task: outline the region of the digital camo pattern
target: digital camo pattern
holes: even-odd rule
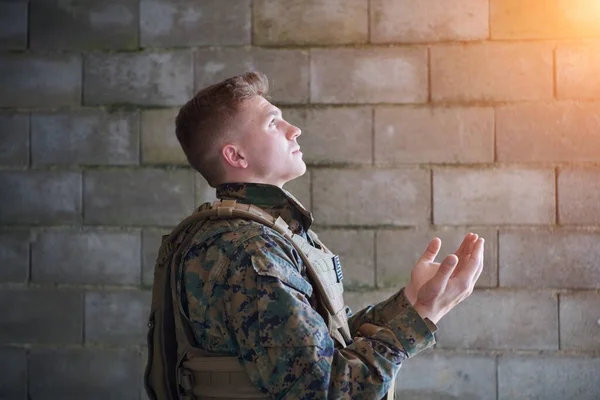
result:
[[[352,316],[348,308],[350,329],[354,336],[354,342],[343,349],[336,348],[323,319],[316,310],[317,304],[303,264],[292,244],[274,230],[253,221],[234,219],[208,221],[196,235],[191,246],[182,259],[183,266],[178,272],[178,284],[183,306],[191,319],[198,346],[204,350],[222,355],[237,356],[245,368],[251,380],[262,392],[271,394],[275,399],[378,399],[385,395],[403,360],[434,344],[434,337],[425,323],[407,301],[402,291],[378,305],[364,309]],[[289,193],[275,186],[259,184],[225,184],[217,188],[217,197],[256,205],[275,217],[281,216],[296,233],[305,237],[313,218]]]

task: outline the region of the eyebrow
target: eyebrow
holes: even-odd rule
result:
[[[282,114],[282,111],[278,108],[275,109],[270,111],[266,114],[266,117],[276,116]]]

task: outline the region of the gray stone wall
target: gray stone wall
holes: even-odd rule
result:
[[[396,386],[401,399],[599,399],[600,395],[600,8],[597,1],[441,0],[0,0],[0,305],[0,399],[145,399],[141,383],[152,272],[160,236],[213,194],[202,178],[187,166],[172,129],[177,109],[199,88],[252,68],[269,74],[273,98],[289,120],[304,129],[300,140],[309,168],[307,174],[287,186],[314,212],[321,237],[343,258],[348,302],[354,309],[383,299],[406,283],[410,269],[433,235],[443,238],[443,254],[452,251],[466,232],[475,230],[486,238],[485,270],[472,297],[441,321],[437,347],[405,363]]]

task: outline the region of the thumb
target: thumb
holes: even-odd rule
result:
[[[429,244],[427,248],[421,258],[422,261],[434,262],[438,254],[441,247],[441,241],[440,239],[436,237]]]
[[[438,270],[434,276],[431,280],[431,282],[440,292],[444,291],[449,280],[458,262],[458,258],[455,254],[450,254],[443,260]]]

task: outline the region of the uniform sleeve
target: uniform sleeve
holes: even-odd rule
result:
[[[354,314],[350,308],[347,308],[349,328],[352,333],[359,332],[361,326],[365,324],[372,324],[380,326],[384,326],[398,320],[406,319],[408,321],[416,321],[410,325],[423,327],[424,324],[427,329],[420,329],[424,336],[422,342],[428,342],[427,338],[438,329],[436,325],[430,321],[423,320],[407,299],[403,289],[396,293],[386,300],[373,306],[372,304]],[[415,348],[405,348],[410,357],[421,350],[419,345]]]
[[[384,396],[397,373],[403,360],[434,343],[433,335],[425,323],[411,307],[402,308],[402,301],[396,301],[400,308],[390,313],[391,318],[385,319],[386,314],[373,307],[370,319],[358,327],[353,343],[343,349],[337,349],[322,318],[312,307],[309,300],[312,293],[312,287],[302,276],[290,248],[276,238],[261,237],[246,243],[236,263],[245,274],[232,274],[231,286],[233,294],[228,320],[238,342],[242,362],[255,385],[277,399],[378,399]],[[243,276],[243,282],[236,282],[235,276]]]

